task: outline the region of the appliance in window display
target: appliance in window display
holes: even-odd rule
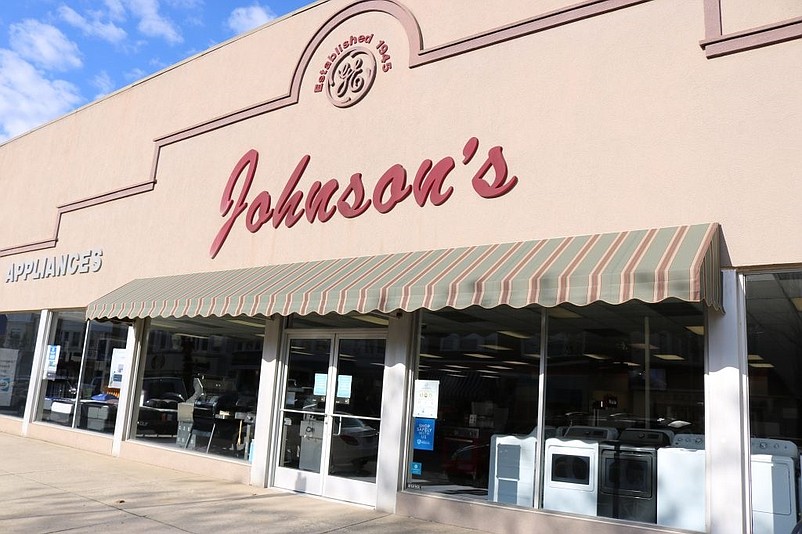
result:
[[[706,492],[705,487],[705,440],[702,434],[676,434],[670,447],[663,447],[657,450],[657,523],[661,525],[697,531],[705,531]]]
[[[236,456],[242,454],[246,459],[252,435],[251,428],[255,418],[254,407],[250,403],[250,399],[241,397],[235,388],[234,379],[199,379],[196,384],[200,383],[201,389],[194,402],[192,414],[192,427],[189,445],[202,446],[198,441],[198,437],[205,440],[207,454],[214,443],[222,451],[227,451]]]
[[[798,520],[797,499],[796,491],[799,468],[799,451],[795,443],[785,440],[758,438],[751,438],[751,463],[752,517],[754,534],[778,534],[792,531]]]
[[[300,438],[299,469],[314,472],[320,472],[320,465],[322,453],[322,448],[324,428],[324,421],[306,413],[304,419],[300,425]]]
[[[619,435],[616,428],[580,426],[573,426],[566,428],[558,428],[557,433],[560,437],[549,438],[545,442],[545,465],[543,497],[543,509],[587,515],[596,515],[599,488],[598,477],[600,441],[614,439]]]
[[[506,435],[496,434],[491,437],[488,497],[488,501],[514,505],[532,507],[534,503],[534,488],[537,442],[537,426],[529,435]],[[545,432],[546,437],[555,436],[555,429],[546,427]]]
[[[675,434],[669,430],[661,429],[629,428],[622,431],[617,441],[608,441],[600,444],[600,466],[599,479],[598,516],[630,520],[648,523],[657,523],[657,452],[659,448],[669,446]]]

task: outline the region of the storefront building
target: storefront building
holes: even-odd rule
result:
[[[800,448],[802,444],[802,241],[798,240],[801,152],[802,8],[795,2],[756,3],[743,0],[462,1],[447,7],[422,0],[323,1],[212,49],[0,146],[2,182],[0,253],[0,431],[260,486],[288,489],[363,504],[382,510],[496,532],[789,532],[801,513]]]

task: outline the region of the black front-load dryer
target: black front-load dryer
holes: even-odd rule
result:
[[[657,448],[670,445],[673,434],[669,431],[658,429],[627,429],[622,431],[619,440],[600,443],[599,460],[599,488],[597,512],[598,516],[630,520],[648,523],[656,523],[657,509]]]

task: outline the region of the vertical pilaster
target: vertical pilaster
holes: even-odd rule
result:
[[[408,417],[407,413],[409,394],[410,356],[415,348],[419,325],[417,314],[401,312],[389,317],[388,333],[385,356],[378,463],[376,483],[377,487],[376,510],[394,513],[396,506],[396,496],[401,487],[406,460],[407,442],[406,438]]]
[[[271,461],[274,449],[272,445],[276,443],[276,436],[280,435],[281,429],[277,424],[276,401],[282,386],[278,381],[282,331],[282,319],[277,315],[267,319],[266,323],[259,382],[258,405],[254,427],[254,438],[251,443],[252,453],[251,477],[250,484],[259,487],[265,487],[271,482],[274,465]]]
[[[707,531],[713,534],[749,533],[751,529],[750,515],[751,501],[749,478],[749,461],[750,457],[748,403],[748,379],[745,334],[745,297],[743,277],[733,270],[723,270],[723,307],[726,313],[708,310],[706,317],[706,364],[705,387],[707,518]]]
[[[47,346],[51,335],[54,313],[46,309],[40,312],[40,316],[34,352],[34,358],[32,363],[22,427],[22,435],[26,437],[30,423],[38,419],[42,412],[42,406],[43,392],[47,382],[43,378]]]

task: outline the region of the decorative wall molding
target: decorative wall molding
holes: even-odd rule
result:
[[[802,38],[802,17],[790,19],[733,33],[723,34],[723,25],[721,11],[721,0],[705,0],[705,26],[706,36],[704,40],[700,41],[700,45],[709,59],[772,45],[796,39]]]
[[[384,13],[393,17],[399,22],[407,35],[409,48],[410,68],[416,68],[535,33],[551,29],[650,1],[646,0],[588,0],[445,44],[426,49],[420,27],[414,15],[397,0],[362,0],[345,7],[327,20],[315,33],[306,46],[293,73],[288,93],[258,104],[181,130],[155,139],[155,150],[149,181],[129,186],[99,195],[58,206],[55,227],[52,237],[44,240],[0,249],[0,258],[55,247],[58,241],[61,218],[67,213],[122,199],[151,191],[155,188],[158,164],[161,148],[224,127],[298,103],[303,79],[311,60],[326,37],[347,20],[361,14],[375,12]]]

